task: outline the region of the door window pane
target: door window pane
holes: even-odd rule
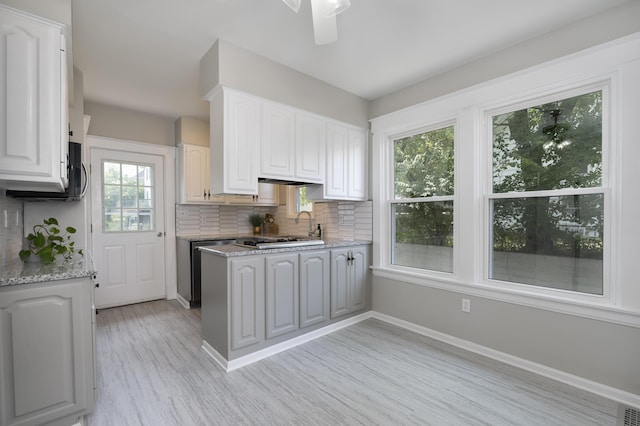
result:
[[[103,226],[104,232],[121,232],[152,231],[154,228],[153,167],[148,165],[103,161],[103,168]]]

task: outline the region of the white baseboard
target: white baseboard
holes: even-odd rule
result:
[[[176,294],[176,300],[186,309],[190,309],[190,305],[189,302],[180,295],[178,294]]]
[[[461,339],[403,320],[378,312],[372,311],[370,316],[374,318],[419,334],[486,357],[491,358],[504,363],[569,385],[633,407],[640,407],[640,396],[605,385],[577,376],[540,364]]]
[[[370,311],[346,319],[312,331],[283,342],[276,344],[247,355],[228,361],[220,354],[207,342],[203,340],[202,347],[208,355],[210,355],[225,371],[229,372],[269,357],[336,331],[372,317],[372,315]]]

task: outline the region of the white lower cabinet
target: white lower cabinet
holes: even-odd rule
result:
[[[7,426],[14,425],[72,424],[93,409],[95,401],[95,340],[93,324],[95,311],[92,305],[93,284],[89,278],[84,278],[0,287],[0,336],[1,340],[0,361],[0,424]]]
[[[338,249],[331,250],[331,319],[364,309],[367,305],[367,288],[368,252],[366,247],[350,247],[352,248]]]
[[[266,280],[265,284],[266,294],[266,338],[268,339],[297,330],[299,325],[299,270],[298,253],[275,255],[266,256],[265,262],[266,266]]]

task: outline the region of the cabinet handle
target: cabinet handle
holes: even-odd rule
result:
[[[210,199],[211,195],[210,193],[210,189],[207,193],[207,199],[211,200]]]
[[[206,189],[204,189],[203,192],[203,198],[206,199],[207,195]]]
[[[95,288],[99,288],[100,286],[99,282],[98,284],[97,282],[95,285]]]

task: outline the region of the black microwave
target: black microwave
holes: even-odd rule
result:
[[[32,191],[6,190],[6,196],[29,201],[46,201],[50,200],[71,201],[77,201],[82,199],[86,191],[88,181],[86,168],[82,163],[82,144],[75,142],[69,142],[68,160],[68,185],[64,192],[44,192]]]

